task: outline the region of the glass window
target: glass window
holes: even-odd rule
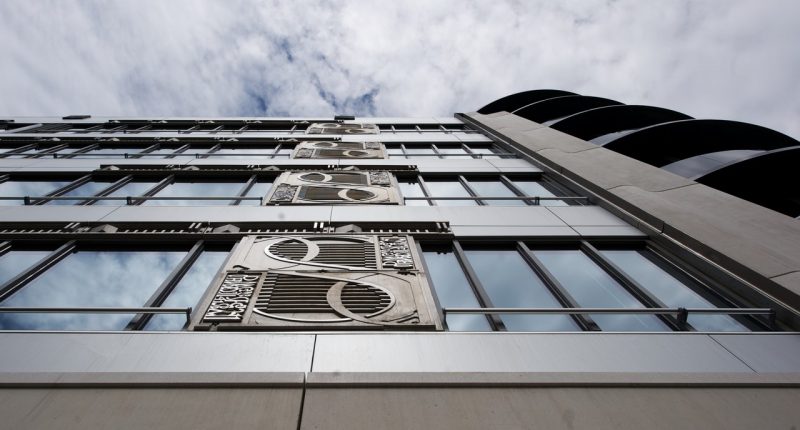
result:
[[[197,259],[186,274],[181,279],[161,306],[166,307],[195,307],[203,294],[219,270],[228,255],[228,251],[213,251],[205,250]],[[182,329],[187,320],[184,314],[156,314],[151,319],[144,330],[178,330]]]
[[[19,151],[18,152],[16,148],[12,149],[5,150],[2,155],[9,158],[22,157],[28,156],[40,151],[40,148],[30,148],[23,151]]]
[[[124,186],[109,194],[108,197],[118,197],[139,196],[156,185],[156,182],[127,182]],[[126,200],[98,200],[92,204],[95,205],[126,205]]]
[[[156,192],[155,197],[207,197],[214,196],[218,197],[227,196],[237,196],[245,184],[241,182],[173,182],[157,193]],[[168,206],[173,205],[188,206],[229,205],[232,200],[162,200],[152,199],[144,202],[143,205],[156,206]]]
[[[716,307],[695,291],[668,273],[643,254],[648,251],[626,250],[602,250],[601,253],[649,292],[668,307],[701,308],[711,308]],[[697,315],[689,314],[688,321],[696,329],[706,331],[746,331],[749,330],[728,315]]]
[[[273,183],[274,182],[270,180],[265,178],[263,179],[259,179],[250,189],[246,194],[247,197],[259,197],[263,198],[268,194],[272,187]],[[244,205],[257,206],[261,204],[261,202],[256,200],[244,200],[239,203],[239,205]]]
[[[405,158],[404,154],[403,153],[402,148],[398,147],[387,147],[386,151],[389,156],[389,158]]]
[[[496,159],[501,157],[494,155],[496,151],[493,150],[493,148],[485,147],[470,147],[471,151],[475,154],[480,154],[480,158],[489,159]]]
[[[280,150],[278,150],[276,154],[275,153],[274,158],[289,158],[294,150],[294,148],[292,147],[283,146]]]
[[[151,158],[161,158],[166,155],[170,155],[175,152],[176,148],[160,148],[155,150],[148,152],[144,154],[140,154],[144,159]]]
[[[553,193],[543,186],[539,181],[531,180],[514,180],[512,183],[528,196],[539,197],[557,197]],[[567,206],[566,202],[562,200],[540,200],[538,205],[545,206]]]
[[[463,272],[452,251],[425,251],[423,255],[440,305],[445,308],[454,307],[481,307],[474,294]],[[485,316],[481,315],[457,314],[449,314],[445,317],[449,331],[490,331],[491,328]]]
[[[462,155],[468,154],[465,149],[459,146],[447,146],[437,145],[438,152],[441,154],[442,158],[453,158],[460,159],[469,158]],[[449,156],[453,154],[459,154],[455,156]]]
[[[26,196],[35,197],[39,197],[44,196],[70,183],[72,181],[17,181],[13,180],[0,183],[0,197],[22,197]],[[0,205],[23,205],[24,202],[22,198],[13,200],[0,200]]]
[[[425,197],[424,193],[420,185],[415,181],[402,180],[398,179],[398,183],[400,187],[401,192],[404,197]],[[406,200],[405,203],[406,206],[430,206],[429,202],[425,200]]]
[[[145,149],[141,147],[129,147],[121,148],[117,147],[115,148],[96,148],[85,153],[76,154],[75,158],[90,157],[90,158],[107,157],[119,158],[120,157],[127,153],[130,155],[137,154]]]
[[[459,181],[451,180],[426,180],[425,183],[431,193],[431,197],[455,197],[470,196],[469,192],[465,189]],[[472,206],[477,205],[477,202],[473,200],[434,200],[435,203],[440,206]]]
[[[93,196],[111,185],[107,182],[102,182],[88,181],[88,182],[72,190],[61,195],[60,197],[65,197],[78,196],[76,197]],[[52,200],[47,203],[53,205],[75,205],[83,200]]]
[[[410,146],[406,145],[406,153],[409,158],[414,158],[414,156],[419,156],[418,158],[426,159],[437,158],[434,156],[432,157],[427,154],[435,155],[435,151],[430,147],[414,146]]]
[[[275,147],[271,148],[253,147],[255,148],[228,148],[220,149],[212,153],[212,157],[216,155],[223,160],[234,159],[241,159],[264,158],[270,158],[275,151]],[[249,155],[242,155],[247,154]]]
[[[641,303],[582,252],[578,250],[534,250],[533,252],[576,301],[580,307],[610,308],[644,308]],[[616,331],[661,331],[669,329],[657,317],[650,315],[603,314],[590,316],[603,330]]]
[[[516,197],[515,193],[499,180],[470,180],[469,184],[481,197]],[[497,206],[525,206],[526,204],[521,200],[485,200],[484,203]]]
[[[466,250],[466,254],[481,283],[495,306],[504,307],[557,308],[562,307],[552,294],[519,254],[516,250]],[[567,315],[539,315],[511,314],[502,316],[502,320],[509,330],[520,331],[579,331],[580,329],[571,317]]]
[[[0,256],[0,285],[2,285],[48,255],[52,251],[34,250],[12,250]]]
[[[185,251],[94,251],[88,250],[74,253],[69,255],[3,302],[0,306],[11,307],[141,307],[145,303],[184,256]],[[0,314],[0,329],[8,330],[23,329],[83,330],[123,330],[134,315],[106,314]]]

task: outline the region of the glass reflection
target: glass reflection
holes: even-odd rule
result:
[[[398,180],[398,182],[401,192],[404,197],[425,197],[424,193],[420,185],[415,181],[406,181]],[[429,202],[425,200],[406,200],[405,203],[406,206],[430,206]]]
[[[90,181],[68,192],[62,194],[60,197],[80,196],[78,197],[92,196],[108,187],[110,184],[106,182],[98,182]],[[75,205],[83,200],[52,200],[47,203],[53,205]]]
[[[580,307],[613,308],[643,308],[644,306],[582,252],[578,250],[535,250],[534,253],[577,302]],[[602,330],[615,331],[663,331],[669,329],[657,317],[649,315],[602,314],[590,316],[599,325]]]
[[[443,146],[437,145],[438,152],[440,153],[442,158],[451,158],[460,159],[469,158],[462,155],[468,154],[465,149],[461,147],[455,147]],[[456,153],[458,155],[451,156]]]
[[[203,294],[218,271],[228,254],[228,251],[204,251],[197,259],[189,270],[179,282],[161,306],[166,307],[195,307]],[[186,321],[185,315],[177,314],[156,314],[152,318],[144,330],[180,330],[184,325]]]
[[[423,255],[440,305],[445,308],[454,307],[481,307],[452,251],[441,252],[425,251]],[[449,331],[490,331],[491,328],[485,316],[479,315],[457,314],[449,314],[445,317]]]
[[[478,181],[470,180],[469,184],[478,194],[479,196],[488,197],[516,197],[516,194],[505,185],[498,180],[491,181],[487,180],[483,181]],[[500,206],[525,206],[525,203],[521,200],[485,200],[484,202],[489,205]]]
[[[267,148],[255,147],[253,148],[228,148],[220,149],[212,153],[212,157],[216,155],[222,155],[219,158],[226,160],[231,159],[244,159],[267,158],[271,158],[273,153],[275,152],[275,148]],[[249,155],[242,155],[247,154]]]
[[[715,306],[689,287],[672,276],[642,254],[642,251],[632,250],[604,250],[599,251],[644,288],[669,307],[702,308],[714,308]],[[689,314],[688,321],[692,326],[699,330],[710,331],[748,331],[748,329],[729,316],[725,315],[697,315]]]
[[[561,305],[518,253],[514,250],[466,250],[466,254],[470,263],[495,307],[504,307],[561,308]],[[576,331],[580,330],[572,318],[566,315],[538,315],[512,314],[502,315],[502,319],[508,330],[523,331]]]
[[[155,197],[207,197],[214,196],[218,197],[227,196],[237,196],[244,184],[240,182],[173,182],[155,194]],[[229,205],[232,200],[164,200],[152,199],[144,202],[143,205],[156,206],[192,206]]]
[[[459,181],[435,180],[426,180],[425,183],[431,193],[432,196],[441,197],[455,197],[470,196],[469,192],[465,189]],[[476,206],[477,202],[473,200],[434,200],[438,206]]]
[[[389,156],[389,158],[405,158],[404,154],[403,153],[402,148],[396,147],[387,147],[386,151]]]
[[[540,182],[533,180],[514,180],[513,183],[524,193],[529,196],[540,197],[556,197],[553,193],[543,186]],[[545,206],[567,206],[566,202],[562,200],[540,200],[538,205]]]
[[[108,195],[108,197],[117,197],[140,196],[148,190],[155,186],[156,182],[128,182],[128,183]],[[99,200],[93,203],[93,205],[126,205],[126,200]]]
[[[5,197],[22,197],[26,196],[35,197],[39,197],[44,196],[70,183],[70,181],[7,181],[0,184],[0,196]],[[24,201],[22,198],[13,200],[0,200],[0,205],[23,205]]]
[[[496,152],[491,148],[487,147],[470,147],[471,151],[475,154],[481,154],[476,157],[487,159],[496,159],[501,157],[493,154]]]
[[[265,178],[265,179],[257,181],[250,189],[246,194],[247,197],[259,197],[264,198],[268,194],[272,187],[273,181]],[[241,205],[257,206],[261,204],[261,201],[255,200],[243,200],[238,204]]]
[[[0,256],[0,285],[4,284],[15,276],[27,269],[34,264],[48,255],[51,251],[27,250],[12,250]]]
[[[116,147],[118,148],[98,148],[88,151],[84,153],[76,154],[74,158],[96,158],[107,157],[118,158],[126,154],[133,155],[143,151],[144,148],[138,147],[128,147],[122,148]]]
[[[81,251],[68,256],[35,279],[0,305],[6,307],[141,307],[186,254],[182,251],[138,252],[134,251]],[[0,314],[0,329],[7,330],[47,329],[58,330],[123,330],[133,316],[114,314]]]

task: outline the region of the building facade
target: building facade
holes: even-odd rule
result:
[[[766,187],[797,151],[798,142],[774,131],[737,123],[693,119],[679,113],[553,90],[536,90],[501,98],[478,111],[449,118],[96,118],[79,114],[60,118],[16,118],[0,121],[0,410],[7,428],[412,428],[788,428],[798,425],[800,327],[800,233],[797,191]]]

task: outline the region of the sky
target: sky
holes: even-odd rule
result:
[[[529,89],[552,88],[614,99],[627,104],[648,104],[677,110],[697,118],[717,118],[753,122],[800,139],[800,0],[678,0],[474,1],[462,0],[414,1],[136,1],[4,0],[0,4],[0,116],[40,116],[78,114],[108,116],[329,116],[340,113],[364,116],[451,116],[455,112],[471,112],[502,96]]]

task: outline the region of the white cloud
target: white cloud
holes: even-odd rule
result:
[[[570,1],[566,2],[500,1],[315,2],[151,1],[92,2],[8,1],[0,3],[0,95],[0,114],[13,116],[88,113],[99,115],[330,115],[335,112],[388,116],[447,116],[456,111],[470,111],[504,95],[533,88],[556,88],[615,99],[629,104],[650,104],[679,110],[695,117],[737,119],[770,127],[800,137],[800,51],[796,47],[800,29],[793,21],[800,13],[800,2],[739,0],[669,1]]]

